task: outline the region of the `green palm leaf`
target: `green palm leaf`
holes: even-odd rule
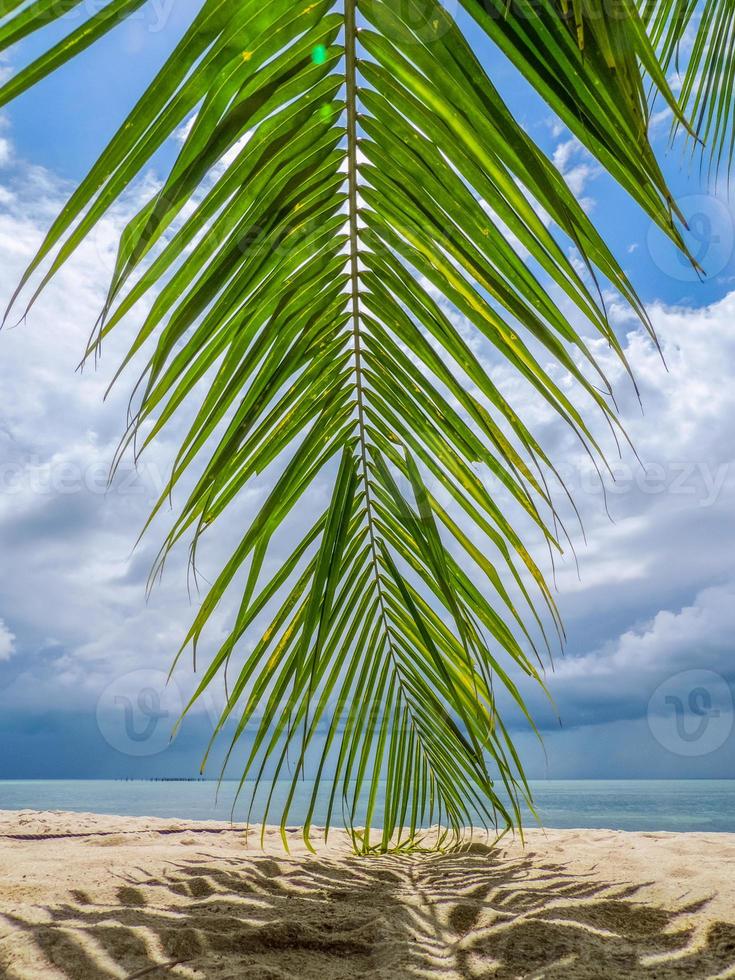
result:
[[[239,609],[226,639],[209,659],[191,704],[229,667],[227,701],[213,738],[235,727],[227,759],[240,752],[242,777],[265,787],[268,820],[279,778],[292,781],[279,817],[284,828],[307,766],[315,773],[304,836],[327,792],[327,825],[340,816],[362,851],[414,846],[430,823],[443,828],[433,843],[455,841],[472,822],[503,829],[518,824],[528,787],[497,702],[500,692],[528,716],[516,680],[522,674],[542,684],[536,644],[548,621],[561,629],[551,592],[509,515],[520,513],[558,554],[560,527],[546,482],[556,471],[475,348],[480,339],[568,424],[595,459],[601,457],[588,423],[549,363],[553,362],[619,431],[606,381],[585,341],[550,293],[551,287],[623,357],[598,296],[594,277],[601,276],[648,322],[631,284],[560,175],[510,113],[457,24],[435,0],[293,3],[289,0],[204,0],[190,28],[56,220],[18,289],[41,277],[28,305],[172,133],[189,124],[178,156],[160,189],[126,228],[90,354],[149,293],[153,302],[120,370],[147,349],[134,416],[121,447],[143,451],[188,403],[192,420],[154,515],[190,472],[196,478],[164,543],[154,576],[179,540],[190,540],[193,563],[198,541],[258,475],[269,474],[271,490],[247,529],[231,526],[232,553],[201,603],[182,649],[196,648],[222,598],[240,589]],[[609,18],[580,0],[526,4],[465,1],[464,7],[574,132],[669,235],[680,242],[664,180],[648,143],[644,70],[676,110],[634,5],[626,18]],[[102,35],[139,4],[115,0],[0,88],[1,106]],[[0,48],[59,16],[58,3],[36,0],[29,5],[5,4]],[[269,579],[264,571],[286,536],[290,553]],[[303,506],[326,481],[329,500],[312,514]],[[566,252],[569,242],[580,251],[593,278],[582,275]],[[293,545],[294,513],[306,529]],[[382,805],[382,831],[370,833]]]
[[[723,165],[729,169],[735,147],[735,1],[724,0],[644,0],[642,14],[664,67],[675,67],[683,73],[679,100],[701,145],[709,153],[711,171],[717,174]],[[680,47],[685,39],[689,40],[683,54]]]

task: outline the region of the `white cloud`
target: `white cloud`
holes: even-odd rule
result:
[[[15,640],[15,636],[8,628],[2,619],[0,619],[0,661],[5,661],[10,659],[16,651]]]
[[[146,305],[106,342],[98,371],[91,366],[80,376],[76,369],[104,299],[114,257],[114,246],[123,224],[137,211],[151,184],[145,177],[118,207],[114,208],[17,327],[0,331],[0,386],[5,400],[0,425],[0,526],[4,567],[14,571],[0,580],[0,617],[11,618],[24,658],[14,657],[12,673],[0,678],[0,689],[16,707],[53,703],[62,692],[66,707],[87,704],[110,678],[140,666],[168,667],[192,614],[185,587],[184,555],[172,563],[171,572],[146,606],[145,577],[169,518],[168,513],[135,555],[131,550],[168,469],[183,420],[174,424],[142,462],[139,474],[127,463],[109,492],[105,480],[124,426],[133,375],[123,379],[105,402],[103,397],[115,368],[140,324]],[[65,200],[69,188],[43,169],[28,167],[21,180],[4,185],[0,215],[0,295],[3,309],[48,225]]]
[[[561,493],[556,495],[577,550],[579,573],[568,546],[566,556],[556,563],[557,598],[569,637],[565,657],[556,657],[556,672],[548,677],[564,725],[597,724],[617,718],[640,717],[660,680],[689,667],[734,676],[732,664],[735,611],[732,555],[735,551],[735,428],[735,388],[730,381],[735,374],[735,291],[718,302],[698,309],[652,303],[650,310],[666,363],[641,327],[614,297],[606,297],[627,358],[639,385],[643,412],[620,361],[601,340],[589,341],[615,390],[624,426],[643,462],[639,463],[625,444],[620,458],[608,428],[557,368],[548,366],[564,390],[580,404],[611,464],[616,480],[605,478],[608,516],[601,482],[577,439],[547,404],[534,397],[509,367],[496,359],[487,362],[497,384],[519,411],[559,467],[582,515],[588,543],[584,543]],[[553,728],[558,722],[536,691],[527,691],[545,725]],[[524,536],[550,579],[551,562],[543,562],[543,543],[529,528]]]
[[[174,140],[180,144],[184,144],[192,131],[196,118],[196,113],[190,117],[176,129],[173,135]]]
[[[588,341],[615,391],[624,427],[640,456],[643,466],[650,469],[648,477],[629,450],[618,461],[615,445],[603,424],[593,429],[620,478],[617,485],[608,480],[612,515],[617,522],[641,513],[649,518],[652,504],[658,514],[669,508],[699,515],[723,503],[735,466],[735,433],[730,422],[735,411],[735,390],[729,380],[735,370],[735,336],[731,327],[735,313],[735,291],[710,306],[699,309],[652,304],[649,310],[661,347],[663,358],[639,324],[621,307],[611,302],[610,311],[623,335],[623,350],[640,390],[642,410],[622,363],[601,338]],[[576,481],[583,505],[594,497],[594,506],[585,508],[591,516],[599,503],[599,484],[585,481],[590,468],[574,439],[549,407],[535,401],[529,405],[530,419],[540,428],[546,444],[553,445],[571,479]],[[502,366],[497,369],[505,390],[509,390],[514,376]],[[516,397],[523,397],[523,387],[517,382]],[[678,473],[685,468],[690,472],[687,479]],[[668,469],[667,479],[661,475],[660,466]]]
[[[148,196],[156,180],[150,174],[139,180],[46,289],[23,322],[0,332],[0,388],[5,399],[0,424],[0,532],[4,566],[14,573],[0,577],[0,616],[11,622],[24,655],[0,666],[0,703],[31,712],[46,704],[63,703],[65,710],[89,710],[109,681],[141,668],[168,670],[201,600],[195,588],[187,595],[186,545],[168,561],[165,576],[146,603],[146,578],[172,516],[167,506],[136,552],[132,548],[162,487],[182,437],[192,418],[194,405],[187,405],[144,455],[137,472],[126,462],[113,486],[106,492],[106,478],[124,426],[136,369],[124,376],[104,401],[105,392],[147,309],[144,302],[105,342],[100,363],[79,374],[76,369],[104,300],[120,231]],[[0,305],[5,306],[50,222],[67,198],[69,187],[42,168],[27,167],[21,179],[0,186]],[[203,542],[198,564],[204,582],[211,581],[233,549],[231,526],[245,528],[263,498],[265,484],[256,482],[232,509],[229,525]],[[224,638],[223,623],[230,610],[226,601],[200,651],[200,665],[213,645]],[[184,657],[176,677],[185,693],[192,686],[191,657]],[[314,487],[315,507],[324,507],[323,486]],[[24,309],[20,303],[13,316],[17,319]]]
[[[641,677],[646,676],[658,679],[662,673],[670,673],[698,667],[735,673],[735,665],[732,660],[733,640],[735,633],[735,580],[705,589],[697,595],[691,603],[678,610],[662,610],[642,626],[628,629],[615,640],[594,651],[564,661],[558,667],[555,686],[561,687],[573,681],[596,688],[598,696],[606,690],[609,696],[624,700],[647,687],[641,684]]]
[[[623,347],[640,387],[643,415],[616,359],[599,344],[597,352],[620,397],[623,422],[645,466],[638,466],[630,451],[613,464],[618,484],[607,481],[607,501],[612,521],[605,514],[599,481],[571,438],[548,415],[545,444],[551,444],[582,513],[589,543],[583,547],[577,538],[581,575],[569,559],[557,570],[558,596],[570,636],[567,657],[559,660],[549,682],[563,722],[568,726],[643,716],[649,699],[661,682],[683,670],[713,671],[735,681],[733,654],[735,627],[735,583],[731,559],[735,549],[735,519],[732,502],[735,497],[735,389],[730,380],[735,374],[735,292],[702,310],[655,305],[650,309],[668,369],[651,342],[638,327],[628,333]],[[601,427],[595,434],[606,440]]]
[[[655,133],[666,125],[670,127],[673,117],[673,113],[670,107],[667,106],[653,113],[650,118],[649,129],[652,134]]]
[[[570,189],[577,198],[581,198],[588,182],[599,174],[600,168],[579,140],[574,138],[560,142],[556,147],[552,157],[554,164],[562,175]]]
[[[650,730],[636,728],[637,723],[661,712],[670,718],[672,696],[686,706],[693,690],[703,691],[715,718],[727,729],[735,693],[735,664],[733,660],[733,635],[735,631],[735,578],[723,583],[704,589],[683,607],[662,610],[646,621],[631,627],[589,652],[559,660],[548,680],[553,706],[543,699],[538,689],[525,683],[526,695],[539,724],[549,733],[557,732],[560,719],[566,730],[587,727],[585,738],[598,760],[607,752],[607,725],[622,721],[631,727],[624,740],[642,746],[651,744]],[[690,776],[705,773],[710,763],[705,754],[698,770],[696,765],[687,770]],[[629,759],[620,769],[623,776],[636,771],[640,760]],[[719,764],[731,766],[732,756],[729,750]],[[665,770],[665,752],[653,769]],[[696,727],[697,718],[692,715],[687,723],[690,730]],[[683,771],[674,765],[670,775],[681,776]]]
[[[571,158],[582,148],[582,144],[576,139],[572,138],[559,143],[555,149],[553,155],[553,163],[561,172],[568,168]]]

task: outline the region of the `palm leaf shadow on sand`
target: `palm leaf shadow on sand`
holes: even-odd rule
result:
[[[316,858],[297,861],[264,855],[251,858],[250,865],[201,852],[169,867],[164,876],[150,877],[142,867],[120,879],[116,905],[103,904],[91,893],[73,889],[68,902],[39,910],[38,922],[6,913],[5,926],[25,932],[49,969],[73,980],[100,980],[112,977],[178,977],[346,980],[353,977],[408,978],[617,978],[714,977],[735,966],[735,925],[713,923],[705,935],[697,935],[687,918],[707,903],[673,909],[656,908],[640,900],[641,885],[604,885],[597,876],[572,874],[562,865],[536,863],[531,852],[517,860],[500,862],[481,844],[462,854],[373,860]]]

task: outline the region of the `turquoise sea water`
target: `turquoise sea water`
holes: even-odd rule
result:
[[[531,784],[542,825],[551,828],[598,828],[637,831],[680,831],[735,832],[735,780],[627,781],[536,781]],[[0,809],[13,810],[25,809],[50,810],[205,820],[226,820],[230,818],[237,783],[223,783],[217,800],[217,784],[209,781],[182,782],[78,780],[0,781]],[[293,808],[289,822],[296,824],[303,820],[311,794],[311,784],[306,780]],[[278,805],[289,784],[283,783],[276,794],[271,821],[276,823],[280,812]],[[233,818],[243,820],[247,814],[247,787],[242,800],[235,807]],[[317,806],[314,823],[319,824],[319,810]],[[333,822],[339,823],[339,813]]]

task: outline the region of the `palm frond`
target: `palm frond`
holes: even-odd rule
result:
[[[735,2],[731,0],[646,0],[641,11],[664,68],[673,68],[681,74],[680,104],[703,151],[709,158],[710,175],[716,176],[723,167],[730,171],[735,148]]]
[[[634,0],[620,0],[612,5],[601,0],[461,0],[462,4],[575,135],[600,161],[605,168],[674,240],[684,250],[683,242],[668,215],[670,209],[679,216],[647,136],[650,117],[650,96],[643,81],[647,73],[657,96],[662,98],[682,125],[688,125],[665,77],[644,22]]]
[[[265,787],[264,821],[272,813],[278,779],[292,781],[278,817],[285,828],[307,766],[315,775],[304,834],[309,841],[312,821],[344,819],[361,851],[411,846],[424,826],[440,824],[439,843],[453,841],[473,822],[502,829],[519,824],[528,789],[512,739],[497,709],[501,695],[528,718],[517,678],[541,683],[546,623],[562,631],[552,594],[514,524],[519,514],[558,555],[562,530],[547,484],[556,471],[511,399],[497,385],[479,342],[564,420],[596,461],[602,455],[575,396],[593,405],[620,432],[606,381],[575,318],[624,356],[598,295],[597,276],[613,286],[649,324],[634,289],[560,174],[512,116],[458,25],[435,0],[404,0],[399,10],[379,0],[295,4],[290,0],[203,0],[194,22],[56,220],[18,288],[41,276],[28,305],[167,140],[187,125],[181,149],[161,188],[124,230],[105,306],[90,344],[90,355],[145,296],[151,305],[120,369],[147,353],[132,419],[120,449],[142,452],[187,404],[191,421],[154,515],[189,475],[194,480],[160,553],[154,577],[178,542],[189,539],[193,564],[204,532],[223,522],[233,540],[232,553],[201,603],[182,649],[197,649],[222,601],[239,589],[239,607],[226,639],[208,659],[192,703],[229,668],[231,682],[214,738],[235,727],[226,760],[240,753],[243,785]],[[516,2],[463,4],[574,132],[669,235],[679,240],[665,183],[646,138],[648,115],[641,70],[658,77],[640,17],[609,21],[578,1],[534,3],[531,17]],[[93,41],[137,6],[114,1],[0,88],[1,106]],[[30,5],[6,5],[0,46],[57,17],[56,2],[36,0]],[[231,523],[232,504],[263,473],[272,487],[247,528]],[[286,536],[291,550],[270,577],[264,573]],[[567,254],[570,243],[584,256],[588,277]],[[325,484],[331,489],[323,506],[311,505]]]

